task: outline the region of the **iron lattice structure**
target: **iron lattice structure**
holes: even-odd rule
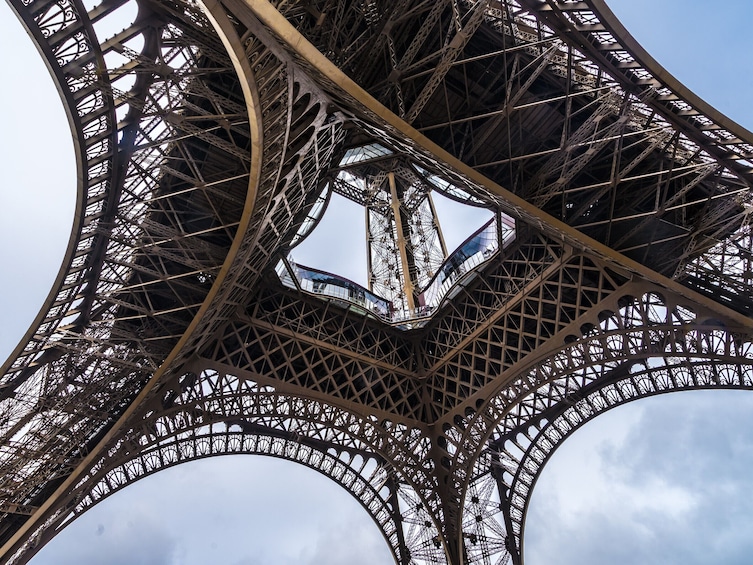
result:
[[[753,389],[753,235],[752,231],[753,135],[710,108],[667,74],[641,49],[600,0],[302,0],[110,0],[88,7],[79,0],[9,0],[51,68],[71,122],[79,168],[77,214],[63,268],[40,316],[0,373],[0,537],[3,563],[24,563],[66,523],[115,491],[170,465],[223,453],[258,453],[300,462],[332,478],[350,492],[375,519],[399,563],[521,563],[524,520],[533,485],[553,451],[580,425],[618,404],[668,391],[710,388]],[[311,229],[330,190],[372,201],[392,181],[401,204],[392,213],[410,228],[410,188],[428,183],[493,212],[501,240],[486,260],[449,281],[434,310],[417,323],[401,325],[364,307],[360,291],[339,297],[309,292],[283,263],[295,238]],[[134,1],[139,15],[114,37],[97,37],[96,28]],[[441,258],[414,250],[412,288],[420,284],[419,267],[442,269]],[[375,190],[351,190],[359,173]],[[342,176],[343,163],[362,172]]]

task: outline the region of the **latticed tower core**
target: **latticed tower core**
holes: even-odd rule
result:
[[[79,172],[76,222],[62,269],[39,317],[0,372],[0,562],[24,563],[65,524],[114,492],[166,467],[212,455],[246,453],[271,455],[304,464],[332,478],[358,500],[379,526],[398,564],[522,563],[525,516],[534,484],[552,453],[575,429],[614,406],[658,393],[701,388],[753,389],[753,239],[752,234],[753,134],[724,117],[684,88],[643,51],[600,0],[298,0],[107,0],[94,6],[77,0],[9,0],[53,74],[71,122]],[[366,287],[291,259],[297,245],[316,225],[333,192],[359,203],[365,210],[369,273]],[[491,219],[454,251],[446,249],[432,199],[433,192],[488,210]],[[134,2],[139,8],[120,33],[100,38],[98,29]]]
[[[293,248],[315,229],[323,216],[332,194],[338,194],[362,206],[365,214],[365,240],[368,288],[340,276],[301,264],[294,258],[297,254],[295,249],[278,264],[278,274],[285,285],[325,297],[344,300],[389,324],[406,329],[424,325],[441,305],[451,287],[461,278],[489,259],[502,247],[514,241],[514,219],[500,212],[482,225],[466,225],[460,230],[469,237],[449,256],[431,193],[442,195],[464,205],[483,208],[484,204],[463,190],[413,163],[396,159],[392,151],[376,143],[347,150],[338,166],[333,169],[322,193],[291,242]]]

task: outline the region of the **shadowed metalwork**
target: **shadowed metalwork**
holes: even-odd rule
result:
[[[79,170],[77,212],[68,250],[55,286],[31,329],[2,369],[0,380],[0,562],[24,563],[66,524],[111,493],[166,467],[216,454],[253,453],[285,458],[314,468],[347,489],[373,517],[399,563],[522,563],[524,520],[534,483],[554,450],[578,427],[613,406],[676,389],[753,388],[753,239],[751,235],[753,136],[698,99],[657,65],[621,26],[601,0],[308,0],[271,4],[265,0],[106,0],[95,6],[76,0],[8,0],[48,62],[70,118]],[[334,192],[366,208],[369,287],[293,262],[290,250],[316,226]],[[490,211],[490,220],[453,253],[447,251],[431,197],[432,192]],[[133,1],[139,9],[113,37],[98,37],[101,22],[116,20]]]

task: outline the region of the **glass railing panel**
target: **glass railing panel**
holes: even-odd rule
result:
[[[391,150],[377,143],[371,144],[354,148],[348,149],[340,162],[340,166],[350,165],[361,162],[392,154]]]
[[[506,215],[500,215],[499,227],[497,217],[493,218],[472,235],[451,254],[443,264],[433,279],[420,295],[420,310],[424,316],[429,314],[438,307],[443,299],[458,280],[467,273],[488,260],[500,249],[500,234],[503,248],[515,239],[514,220]]]
[[[377,295],[358,284],[341,276],[298,264],[290,257],[286,260],[282,260],[277,264],[276,272],[284,286],[304,291],[310,294],[331,298],[346,302],[391,324],[396,324],[400,327],[409,328],[421,325],[418,321],[428,319],[440,305],[442,301],[457,282],[474,269],[494,256],[498,251],[511,243],[515,238],[515,226],[513,218],[500,214],[490,220],[473,234],[450,255],[440,268],[438,272],[419,296],[419,304],[413,310],[395,309],[393,303]]]
[[[346,301],[386,321],[391,321],[392,303],[376,295],[360,285],[340,276],[297,264],[290,257],[286,265],[284,261],[279,262],[276,271],[283,284],[291,288],[298,288],[308,293]]]

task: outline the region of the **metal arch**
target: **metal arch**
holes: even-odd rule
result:
[[[507,545],[515,562],[522,562],[520,552],[525,514],[534,484],[550,455],[577,427],[611,407],[651,395],[678,390],[714,388],[753,389],[753,337],[749,331],[739,332],[702,312],[695,312],[686,306],[666,299],[656,291],[648,291],[639,297],[626,296],[618,301],[620,307],[602,311],[598,321],[583,326],[584,334],[538,362],[518,377],[516,385],[510,386],[489,402],[482,417],[478,418],[491,433],[474,463],[473,482],[490,472],[499,483],[508,535]],[[475,433],[484,436],[478,427]]]
[[[25,563],[75,515],[85,511],[98,501],[135,480],[167,466],[202,457],[250,449],[280,449],[274,455],[297,460],[336,480],[362,504],[382,530],[399,563],[429,564],[445,561],[446,551],[436,524],[441,520],[441,509],[433,498],[435,490],[427,473],[427,461],[413,461],[417,454],[427,455],[428,440],[420,430],[391,422],[366,421],[348,411],[300,396],[282,393],[269,386],[258,385],[241,371],[241,377],[211,369],[183,375],[173,383],[177,394],[165,391],[166,399],[157,398],[108,449],[72,491],[58,501],[59,506],[10,559],[9,563]],[[155,404],[168,403],[168,409],[153,410]],[[375,470],[368,463],[369,458],[377,462]],[[325,455],[316,460],[316,452]]]
[[[629,288],[627,276],[590,257],[536,234],[518,240],[507,257],[501,256],[498,265],[489,267],[455,299],[453,310],[427,334],[426,354],[430,378],[426,384],[436,419],[434,429],[439,456],[445,463],[441,470],[453,503],[461,509],[454,534],[457,542],[470,556],[492,556],[503,561],[509,558],[508,527],[501,518],[499,500],[495,503],[485,498],[496,478],[486,476],[489,470],[478,461],[495,423],[488,405],[514,408],[517,394],[527,386],[533,386],[527,367],[548,356],[564,338],[595,316],[603,304],[614,300]],[[465,324],[463,333],[456,330],[460,321]]]
[[[41,353],[42,342],[30,338],[37,333],[48,333],[59,325],[70,309],[76,292],[71,290],[82,284],[81,269],[69,273],[74,256],[88,253],[102,210],[109,207],[104,203],[113,198],[104,174],[113,169],[115,138],[113,97],[108,77],[96,77],[94,70],[98,64],[102,64],[102,54],[90,23],[80,15],[86,11],[78,0],[62,0],[56,3],[46,2],[9,2],[37,46],[44,54],[45,62],[64,102],[63,106],[71,128],[77,164],[76,212],[67,249],[53,288],[28,332],[0,369],[4,378],[4,388],[13,387],[13,378],[9,384],[6,375],[19,371],[19,367],[27,365]],[[84,134],[83,122],[94,123],[95,128]],[[78,65],[84,73],[72,72]],[[90,203],[100,203],[97,207],[89,209]]]
[[[307,439],[293,432],[252,424],[240,418],[234,422],[204,420],[194,428],[174,430],[157,445],[141,446],[137,453],[126,453],[120,461],[111,462],[111,467],[99,470],[75,505],[57,515],[57,522],[49,523],[34,547],[18,558],[23,561],[27,560],[53,536],[83,513],[112,494],[140,479],[172,466],[204,458],[228,454],[255,454],[272,456],[301,464],[326,476],[348,491],[370,515],[390,546],[397,563],[409,563],[404,529],[411,533],[412,522],[418,524],[419,516],[402,515],[399,499],[410,496],[404,493],[406,486],[397,484],[392,471],[378,456],[366,451]],[[413,547],[412,555],[420,555],[420,548]]]
[[[437,502],[432,499],[435,488],[423,461],[416,458],[427,453],[427,440],[420,429],[373,418],[367,421],[343,408],[285,391],[285,386],[277,387],[255,382],[254,375],[215,364],[216,368],[200,368],[207,363],[198,360],[193,372],[184,374],[161,391],[161,396],[145,407],[131,428],[127,429],[70,495],[56,519],[64,522],[67,512],[81,513],[98,501],[141,477],[165,467],[202,457],[233,452],[256,451],[298,461],[332,478],[354,496],[370,514],[382,531],[399,563],[433,563],[443,559],[442,539],[437,530]],[[46,532],[40,532],[40,543],[55,533],[48,524]]]
[[[512,520],[515,525],[512,530],[519,530],[519,540],[523,542],[525,535],[525,524],[528,508],[535,484],[555,450],[581,426],[610,409],[626,403],[656,395],[685,390],[718,389],[753,390],[753,379],[748,375],[741,375],[736,367],[726,364],[720,367],[713,361],[705,361],[690,367],[683,363],[673,366],[652,367],[616,382],[603,383],[597,390],[577,392],[566,402],[560,406],[561,411],[558,416],[554,410],[548,420],[540,429],[525,451],[523,459],[517,463],[518,471],[510,491],[515,504],[515,515],[519,510],[518,504],[524,500],[522,512],[519,519]],[[684,372],[679,376],[668,376],[667,372],[677,370]],[[510,461],[508,453],[499,453],[498,458]],[[520,545],[521,561],[523,563],[524,545]],[[494,450],[493,458],[498,453]]]
[[[519,466],[518,461],[486,449],[501,435],[512,430],[525,434],[529,426],[535,426],[584,387],[597,387],[624,376],[626,367],[662,355],[676,359],[680,365],[706,364],[713,378],[716,365],[725,376],[718,379],[721,386],[734,387],[752,378],[753,352],[750,329],[740,327],[669,292],[644,283],[626,282],[600,295],[595,289],[602,288],[602,282],[583,292],[594,296],[595,302],[559,331],[545,328],[551,322],[539,321],[533,324],[551,336],[534,347],[532,355],[523,354],[516,365],[503,345],[508,341],[499,329],[491,339],[484,333],[476,334],[465,352],[460,348],[461,363],[450,363],[457,371],[490,373],[496,376],[475,394],[462,394],[466,399],[440,417],[436,440],[447,463],[446,481],[463,509],[462,529],[457,532],[469,552],[518,560],[521,512],[516,504],[499,511]],[[452,398],[459,393],[448,384],[436,386],[443,392],[439,399],[434,392],[435,407],[442,406],[442,396]],[[479,497],[478,492],[488,490],[488,482],[498,482],[499,496],[495,501]],[[687,387],[701,388],[709,385],[701,381],[686,383]],[[571,259],[562,263],[566,269],[578,264]],[[534,341],[536,334],[524,331],[525,339]],[[513,322],[516,328],[526,327],[522,322]],[[554,300],[564,306],[563,295]],[[558,292],[550,290],[546,293],[554,298]],[[513,320],[521,319],[512,308]],[[512,354],[523,351],[518,344]],[[551,281],[563,281],[562,277],[554,276]],[[535,311],[525,315],[536,319]],[[497,370],[490,369],[489,363],[496,364]],[[454,382],[464,382],[459,374]]]
[[[504,429],[513,429],[523,425],[532,416],[550,408],[575,390],[594,382],[608,381],[612,371],[628,369],[624,363],[639,362],[652,357],[680,357],[689,356],[700,359],[713,359],[721,363],[732,362],[746,368],[753,360],[753,350],[750,345],[751,331],[701,309],[695,309],[685,301],[677,299],[665,290],[637,284],[628,284],[595,311],[581,323],[581,335],[564,335],[560,345],[520,370],[512,383],[491,398],[484,408],[486,421],[503,422]]]
[[[89,191],[81,235],[61,283],[58,300],[50,306],[49,321],[39,326],[29,346],[44,352],[20,356],[6,374],[6,398],[2,405],[3,483],[7,488],[5,502],[22,501],[33,508],[30,519],[5,507],[2,537],[7,552],[42,515],[55,495],[76,477],[99,442],[112,430],[114,421],[123,414],[185,328],[208,291],[226,254],[218,251],[211,238],[232,233],[237,223],[226,204],[233,199],[232,184],[244,202],[249,180],[244,157],[214,133],[214,123],[207,130],[187,123],[192,116],[204,116],[200,108],[187,109],[183,120],[161,121],[174,108],[170,94],[177,81],[190,96],[184,102],[218,101],[205,91],[195,94],[190,86],[201,86],[199,77],[186,78],[185,69],[193,64],[199,50],[214,63],[215,72],[223,72],[223,54],[212,47],[212,35],[200,38],[200,47],[177,27],[137,23],[123,34],[101,45],[81,30],[92,27],[71,17],[76,11],[47,1],[24,7],[29,22],[35,13],[45,25],[56,25],[54,33],[32,33],[43,52],[55,55],[48,65],[63,65],[68,83],[59,88],[72,90],[73,108],[83,116],[74,135],[92,141],[87,147],[86,179],[98,192]],[[198,147],[228,164],[230,177],[217,176],[208,168],[186,163],[186,170],[164,175],[144,167],[152,159],[193,151]],[[105,51],[121,48],[128,62],[112,72],[139,72],[145,66],[149,80],[135,80],[131,93],[118,92],[101,78],[103,67],[94,45]],[[104,98],[119,96],[119,104],[127,109],[120,147],[106,145],[110,135]],[[172,204],[199,193],[199,205],[192,210],[200,221],[185,225]],[[149,28],[143,52],[136,52],[119,43],[145,32],[141,26]],[[168,57],[179,61],[171,73],[151,73],[159,66],[155,59]],[[202,27],[204,20],[189,11],[178,15],[179,24]],[[171,48],[156,55],[154,49],[162,34],[170,40]],[[111,157],[120,148],[128,160],[116,166]],[[204,184],[184,171],[206,174],[211,182]],[[199,184],[192,191],[178,185],[187,178]],[[154,289],[154,302],[144,301],[144,288]],[[69,431],[68,441],[57,440],[60,427]],[[210,229],[200,223],[202,218],[214,223]],[[117,203],[107,193],[107,189],[117,195]],[[87,397],[85,408],[76,398]],[[154,129],[155,120],[166,127]]]

